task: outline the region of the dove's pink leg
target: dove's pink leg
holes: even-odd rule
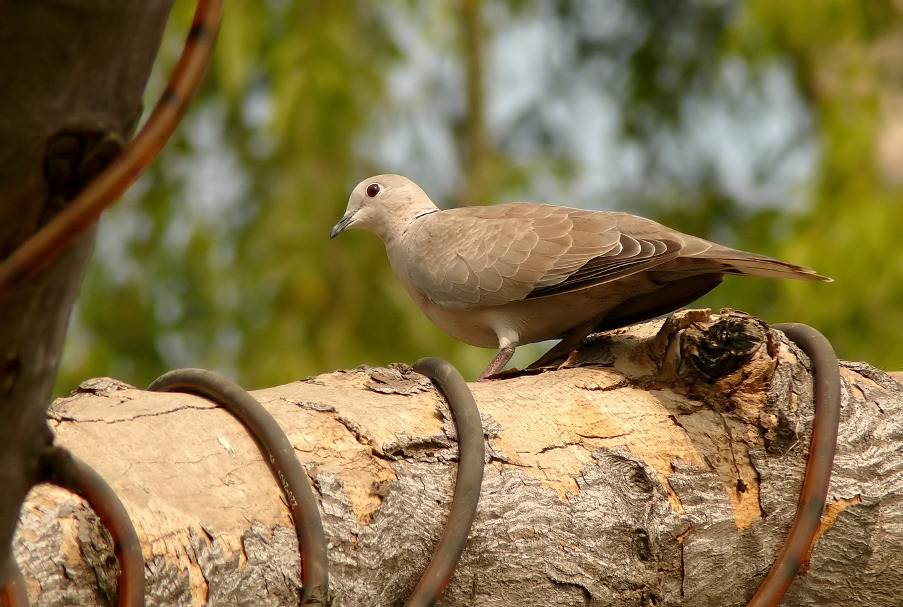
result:
[[[501,348],[495,357],[481,374],[478,379],[478,381],[484,380],[500,372],[511,358],[515,352],[516,345],[508,345]]]

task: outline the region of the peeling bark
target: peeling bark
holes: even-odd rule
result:
[[[458,568],[439,605],[744,605],[769,569],[795,512],[814,414],[807,356],[759,321],[738,313],[686,311],[667,319],[595,337],[567,369],[470,385],[482,414],[488,446],[484,483],[477,519]],[[227,413],[192,395],[147,393],[110,380],[92,380],[77,395],[55,402],[50,414],[57,439],[95,467],[118,492],[134,519],[146,553],[148,605],[297,605],[300,569],[296,540],[277,487],[252,441]],[[456,443],[450,412],[425,379],[400,366],[336,372],[253,393],[279,419],[315,485],[328,540],[333,605],[399,605],[414,587],[444,524],[455,475]],[[805,570],[790,589],[784,604],[898,604],[903,555],[903,388],[888,374],[861,363],[843,363],[840,438],[824,524]],[[112,604],[117,569],[106,534],[83,503],[55,489],[38,488],[28,500],[15,544],[35,604]]]

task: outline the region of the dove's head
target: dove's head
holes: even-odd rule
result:
[[[383,241],[387,241],[401,234],[413,220],[425,214],[439,210],[418,185],[401,175],[385,174],[375,176],[361,181],[352,191],[344,216],[331,230],[329,238],[333,238],[346,229],[364,229],[377,234]]]

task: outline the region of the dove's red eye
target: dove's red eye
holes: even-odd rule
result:
[[[367,188],[366,192],[368,196],[372,198],[378,195],[381,190],[380,186],[376,183],[371,183]]]

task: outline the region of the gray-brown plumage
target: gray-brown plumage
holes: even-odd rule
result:
[[[502,370],[518,345],[552,339],[562,339],[537,364],[544,364],[572,351],[589,333],[620,327],[670,312],[697,299],[720,283],[725,274],[831,281],[807,268],[764,256],[732,249],[679,232],[645,218],[619,212],[592,211],[535,203],[521,203],[439,210],[415,183],[399,175],[379,175],[362,181],[352,191],[344,218],[331,230],[331,238],[349,228],[369,230],[383,239],[392,268],[411,297],[432,322],[448,334],[470,345],[499,349],[499,353],[481,375],[481,380]]]

